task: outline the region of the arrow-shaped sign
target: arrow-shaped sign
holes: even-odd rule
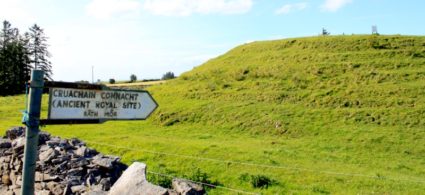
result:
[[[147,91],[122,90],[108,89],[103,90],[95,89],[88,89],[68,88],[52,87],[49,92],[49,108],[47,121],[69,120],[70,121],[86,120],[90,121],[97,120],[101,121],[108,120],[144,120],[159,106]]]

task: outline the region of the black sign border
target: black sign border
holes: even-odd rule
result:
[[[93,84],[83,83],[61,82],[50,81],[46,81],[44,85],[45,88],[49,88],[49,92],[48,115],[48,119],[40,119],[40,125],[47,125],[70,124],[94,124],[103,123],[110,120],[114,121],[115,120],[125,120],[129,121],[134,120],[146,120],[159,106],[159,105],[149,92],[145,90],[135,90],[121,89],[117,90],[109,88],[105,85]],[[50,119],[51,105],[52,98],[51,97],[52,93],[50,93],[50,88],[58,88],[81,89],[86,89],[110,91],[118,91],[139,92],[145,93],[152,99],[156,106],[152,112],[144,118],[120,119],[101,118],[97,119]]]

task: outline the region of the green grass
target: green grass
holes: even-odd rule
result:
[[[124,162],[141,161],[148,163],[148,170],[216,184],[246,191],[267,194],[297,193],[302,194],[356,194],[360,193],[397,194],[422,194],[425,190],[425,37],[419,36],[328,36],[255,42],[237,47],[224,55],[217,57],[169,82],[148,88],[161,107],[146,121],[119,121],[96,125],[69,125],[44,127],[48,132],[68,138],[78,137],[101,152],[121,156]],[[11,126],[18,125],[20,120],[19,110],[23,108],[24,96],[0,97],[0,133]],[[157,183],[170,185],[166,178],[148,174],[150,179]],[[235,194],[232,190],[210,189],[209,194]],[[256,184],[269,181],[268,188]],[[43,100],[45,113],[47,95]]]

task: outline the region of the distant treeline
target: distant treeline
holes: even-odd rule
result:
[[[7,21],[2,22],[2,28],[0,32],[0,96],[19,94],[25,92],[25,84],[30,78],[30,73],[33,68],[40,69],[45,71],[45,79],[51,80],[52,73],[51,68],[51,62],[47,59],[51,56],[47,50],[47,37],[45,36],[42,28],[35,24],[30,28],[28,32],[21,34],[18,28],[13,28],[11,24]]]

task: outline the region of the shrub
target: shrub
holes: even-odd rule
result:
[[[114,84],[115,83],[115,79],[111,78],[110,80],[109,78],[109,82],[110,84]]]
[[[134,74],[133,73],[130,77],[130,82],[134,82],[137,81],[137,76]]]
[[[162,80],[167,80],[175,78],[175,76],[173,72],[169,72],[165,73],[162,77]]]
[[[251,175],[251,185],[255,188],[267,188],[273,184],[274,182],[274,181],[266,176],[262,175]]]
[[[165,188],[172,188],[172,179],[168,177],[165,177],[161,175],[152,174],[148,174],[147,177],[148,181],[160,186],[164,187]]]
[[[216,186],[218,185],[222,185],[217,181],[212,181],[207,173],[201,171],[201,169],[197,168],[191,175],[184,177],[187,178],[193,181],[200,182],[208,184],[211,184]],[[204,187],[208,188],[207,186]]]

